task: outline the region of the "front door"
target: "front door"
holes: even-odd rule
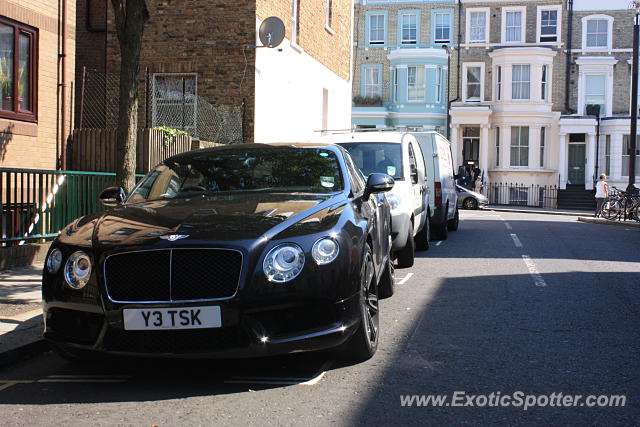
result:
[[[569,144],[568,163],[568,178],[571,184],[579,184],[583,185],[585,182],[585,174],[586,144]]]

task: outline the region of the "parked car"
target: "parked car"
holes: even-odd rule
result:
[[[48,252],[43,277],[45,328],[44,335],[65,358],[87,358],[99,353],[141,356],[184,357],[233,357],[260,356],[335,348],[355,359],[367,359],[375,353],[379,338],[378,296],[393,289],[393,266],[390,255],[390,208],[378,196],[394,187],[394,180],[386,174],[371,174],[365,184],[345,149],[335,146],[280,146],[249,144],[200,150],[171,157],[147,174],[128,197],[120,187],[105,189],[99,198],[113,210],[80,218],[65,227]]]
[[[488,200],[483,194],[472,191],[460,185],[456,185],[456,190],[458,194],[458,207],[466,209],[474,209],[485,208],[488,204]]]
[[[430,222],[431,236],[436,240],[447,240],[448,231],[457,231],[459,224],[459,216],[452,157],[450,142],[437,132],[412,132],[419,144],[423,154],[426,167],[427,181],[430,188],[430,203],[431,209]]]
[[[348,150],[357,166],[365,176],[374,173],[385,173],[393,177],[395,181],[394,188],[386,195],[391,205],[393,249],[399,268],[410,267],[414,264],[414,249],[425,250],[429,249],[429,223],[428,219],[430,215],[429,194],[426,178],[424,160],[420,147],[414,136],[408,133],[394,132],[357,132],[355,133],[333,135],[327,139],[340,145]]]

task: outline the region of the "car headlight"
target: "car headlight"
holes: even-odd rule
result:
[[[339,245],[334,239],[326,237],[328,238],[322,238],[315,242],[312,248],[312,256],[315,261],[318,265],[322,265],[330,263],[336,259],[339,253]]]
[[[389,201],[391,209],[392,210],[396,209],[400,205],[401,201],[400,197],[396,194],[389,194],[389,192],[386,196],[388,201]]]
[[[50,253],[46,261],[46,268],[49,273],[56,273],[60,268],[62,264],[62,257],[63,259],[62,253],[60,249],[54,248]]]
[[[92,265],[90,257],[84,251],[76,251],[70,256],[65,264],[64,271],[64,276],[67,283],[70,287],[77,290],[83,288],[87,283],[90,277],[92,269]]]
[[[298,245],[290,243],[286,243],[277,246],[270,250],[266,256],[263,263],[263,271],[268,280],[272,282],[283,283],[291,280],[300,274],[303,268],[305,261],[305,256],[303,251]]]

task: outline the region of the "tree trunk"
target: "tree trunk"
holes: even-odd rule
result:
[[[145,0],[111,0],[114,12],[121,57],[119,97],[118,124],[116,134],[116,182],[128,193],[132,190],[135,184],[138,110],[138,76],[140,55],[144,26],[149,17]]]

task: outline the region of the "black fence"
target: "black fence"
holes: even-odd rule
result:
[[[495,205],[523,206],[553,209],[557,209],[557,204],[558,186],[527,185],[507,183],[490,183],[487,187],[487,195],[490,204]]]

